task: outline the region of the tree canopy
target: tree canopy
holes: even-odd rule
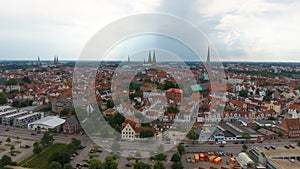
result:
[[[191,140],[195,140],[199,139],[199,134],[194,131],[196,130],[192,129],[191,129],[187,135],[187,139],[188,138]]]

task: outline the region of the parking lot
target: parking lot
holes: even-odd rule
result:
[[[32,154],[33,144],[34,142],[29,140],[19,139],[12,137],[6,137],[0,136],[1,143],[0,146],[0,157],[2,157],[4,155],[9,155],[12,159],[14,161],[19,162],[28,157]]]

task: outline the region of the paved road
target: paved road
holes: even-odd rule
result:
[[[17,137],[17,136],[23,139],[35,141],[39,141],[42,136],[42,134],[30,135],[33,133],[35,133],[35,131],[29,130],[26,128],[14,128],[10,127],[9,130],[10,131],[4,131],[8,128],[6,127],[8,126],[0,125],[0,135],[3,136]],[[85,135],[72,135],[58,134],[54,134],[54,138],[55,142],[64,143],[69,143],[71,140],[71,138],[76,138],[82,140],[80,141],[84,141],[91,140]]]

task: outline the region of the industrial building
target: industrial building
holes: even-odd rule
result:
[[[62,124],[64,124],[66,120],[64,119],[62,119],[56,116],[48,116],[46,117],[41,119],[34,122],[28,124],[28,129],[32,130],[49,131],[49,130],[54,131],[59,131],[60,129]]]
[[[242,152],[241,153],[240,152],[236,158],[237,163],[238,162],[242,169],[255,169],[255,164],[254,162],[246,153]]]
[[[300,148],[296,146],[295,148],[289,148],[289,149],[279,146],[281,147],[276,147],[275,151],[272,149],[268,150],[263,148],[254,148],[250,150],[251,156],[262,165],[269,169],[294,169],[300,166],[300,156],[299,151],[300,153]]]

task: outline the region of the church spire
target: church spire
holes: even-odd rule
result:
[[[151,60],[151,51],[149,51],[148,62],[149,63],[153,62]]]
[[[128,63],[130,63],[130,56],[128,54]]]
[[[209,65],[211,61],[210,60],[210,46],[208,46],[208,50],[207,57],[206,64]]]
[[[155,49],[153,52],[153,63],[157,63],[156,62]]]

